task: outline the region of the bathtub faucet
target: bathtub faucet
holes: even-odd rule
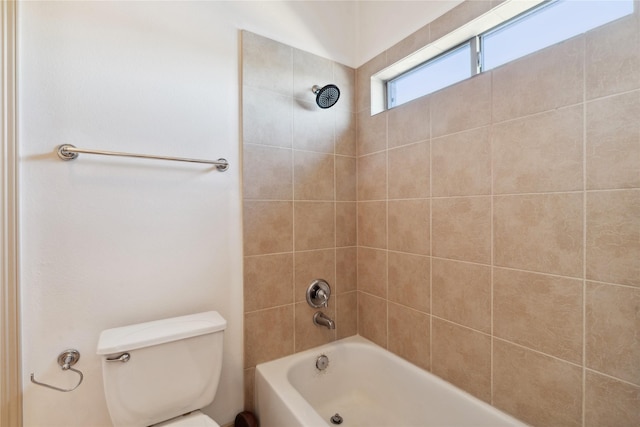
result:
[[[322,312],[321,311],[317,311],[314,315],[313,317],[313,321],[315,325],[328,327],[326,328],[330,329],[335,329],[335,322],[327,316]]]

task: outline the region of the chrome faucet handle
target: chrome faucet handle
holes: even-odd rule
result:
[[[326,308],[328,305],[328,300],[329,298],[326,292],[322,289],[318,289],[316,292],[316,299],[320,299],[322,301],[321,304],[322,306]]]
[[[316,308],[320,308],[327,307],[329,299],[331,294],[331,290],[329,284],[325,280],[321,279],[317,279],[312,281],[308,288],[306,293],[306,297],[307,301],[311,307]]]

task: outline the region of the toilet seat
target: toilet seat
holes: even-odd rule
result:
[[[221,427],[215,421],[200,411],[194,411],[189,414],[184,416],[180,416],[158,424],[151,427]]]

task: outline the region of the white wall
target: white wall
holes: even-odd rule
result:
[[[23,2],[19,4],[19,104],[21,289],[22,297],[22,341],[25,426],[107,426],[111,424],[104,401],[99,358],[95,354],[98,337],[102,329],[216,308],[228,321],[222,382],[214,405],[206,410],[220,423],[229,422],[242,407],[242,280],[239,107],[239,29],[246,28],[312,52],[342,59],[353,57],[354,44],[344,42],[354,35],[351,26],[325,26],[325,20],[312,19],[314,6],[321,16],[327,4],[240,2]],[[202,165],[81,155],[76,161],[62,162],[53,153],[55,145],[69,143],[85,148],[216,159],[224,156],[232,163],[229,172],[221,173]],[[38,380],[70,388],[78,376],[60,370],[55,361],[58,353],[72,346],[83,354],[77,367],[85,373],[84,383],[73,393],[61,393],[31,384],[28,375],[34,371]],[[354,4],[341,3],[339,19],[353,21]]]
[[[400,11],[410,25],[384,26],[387,10],[348,1],[267,2],[20,2],[18,10],[20,198],[20,236],[24,426],[110,426],[103,395],[100,362],[94,352],[101,329],[211,309],[219,310],[227,319],[223,376],[217,399],[207,412],[221,423],[229,422],[242,407],[242,281],[239,83],[239,29],[245,29],[307,51],[355,67],[428,22],[409,7]],[[220,173],[199,165],[81,155],[77,161],[63,162],[53,154],[55,145],[68,142],[79,147],[215,159],[224,156],[232,163],[229,172]],[[74,385],[76,375],[62,372],[55,362],[58,353],[71,346],[83,354],[77,366],[85,373],[84,383],[74,392],[62,393],[30,384],[28,375],[34,371],[36,378],[65,388]]]
[[[354,59],[355,67],[358,67],[374,57],[445,13],[464,1],[462,0],[393,0],[389,1],[360,1],[358,12],[358,30],[356,55]]]

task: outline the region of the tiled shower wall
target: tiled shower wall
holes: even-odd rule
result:
[[[355,70],[345,66],[245,31],[242,35],[243,103],[244,267],[245,406],[252,409],[254,369],[256,365],[356,333],[356,164],[355,125]],[[330,282],[332,293],[328,308],[323,311],[337,323],[334,331],[312,324],[313,309],[306,303],[305,293],[309,284],[318,277]],[[340,99],[334,107],[324,110],[316,106],[312,86],[335,83],[341,90]]]
[[[463,4],[357,69],[357,139],[358,333],[528,423],[539,426],[640,426],[640,21],[637,1],[635,14],[394,109],[370,116],[370,75],[491,8],[492,2],[472,1]]]

